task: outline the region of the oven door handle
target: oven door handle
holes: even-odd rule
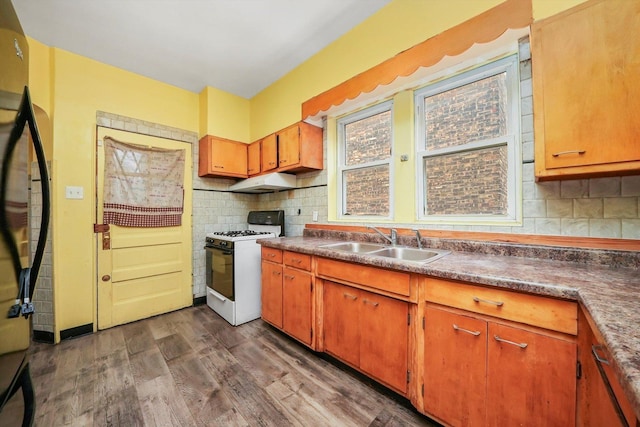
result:
[[[226,250],[218,248],[207,246],[204,247],[205,250],[214,251],[218,251],[222,253],[224,255],[233,255],[233,251]]]

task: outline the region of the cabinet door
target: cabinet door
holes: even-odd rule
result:
[[[285,267],[283,273],[283,327],[284,331],[308,345],[311,345],[312,335],[311,303],[312,293],[312,289],[311,274]]]
[[[279,328],[283,328],[283,294],[282,265],[262,261],[262,286],[261,290],[262,304],[262,311],[261,315],[264,320]]]
[[[640,38],[640,2],[624,0],[589,1],[565,12],[532,25],[532,60],[536,149],[536,173],[544,174],[544,169],[590,166],[592,171],[605,172],[609,169],[605,165],[640,160],[638,141],[640,129],[637,113],[640,109],[640,43],[629,42]],[[620,164],[619,168],[640,167],[636,162],[635,166]],[[548,174],[563,174],[549,170]]]
[[[262,150],[261,167],[263,172],[266,171],[276,169],[278,165],[278,150],[277,143],[276,134],[272,134],[262,139],[261,145],[262,143]]]
[[[325,351],[356,367],[360,365],[360,343],[359,320],[360,290],[351,288],[328,281],[324,281],[323,292],[323,315],[324,345]]]
[[[360,368],[365,372],[403,393],[407,390],[408,342],[408,303],[368,292],[361,291],[360,310]]]
[[[242,178],[247,178],[247,145],[239,142],[207,135],[199,140],[199,165],[198,176],[228,176]]]
[[[459,426],[485,426],[486,364],[487,336],[487,321],[442,310],[428,305],[425,311],[424,371],[424,403],[425,411],[452,425]]]
[[[261,141],[256,141],[247,147],[248,152],[247,161],[247,174],[251,176],[257,174],[261,172]]]
[[[279,168],[286,168],[292,165],[299,163],[300,157],[300,142],[299,127],[297,124],[283,130],[278,133],[278,144],[279,164]]]
[[[576,343],[504,325],[489,322],[488,333],[487,368],[487,425],[530,425],[533,419],[546,426],[575,426],[576,378],[577,349]]]
[[[592,346],[596,345],[599,357],[607,357],[607,352],[598,340],[592,330],[585,316],[581,310],[579,317],[578,355],[582,368],[582,374],[578,382],[578,397],[577,426],[583,427],[598,426],[619,427],[623,426],[621,415],[625,416],[629,426],[636,426],[635,414],[633,407],[626,398],[613,372],[606,372],[613,367],[605,365],[601,365],[619,406],[620,414],[606,386],[598,367],[597,362],[592,352]]]

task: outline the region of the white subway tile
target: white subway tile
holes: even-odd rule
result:
[[[589,222],[590,227],[590,231],[589,235],[592,237],[621,238],[621,220],[617,219],[590,219]]]
[[[638,200],[634,197],[628,197],[626,198],[621,197],[617,198],[604,198],[604,218],[638,218]]]

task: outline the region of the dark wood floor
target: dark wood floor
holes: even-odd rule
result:
[[[58,345],[34,344],[31,362],[33,379],[37,389],[37,426],[280,426],[434,426],[429,420],[407,407],[405,402],[372,386],[353,373],[327,361],[258,320],[236,327],[231,326],[204,305],[186,309],[62,342]]]

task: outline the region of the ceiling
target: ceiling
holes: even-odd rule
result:
[[[374,13],[392,0],[71,0],[12,0],[25,34],[47,45],[62,49],[197,93],[209,86],[249,99]]]

